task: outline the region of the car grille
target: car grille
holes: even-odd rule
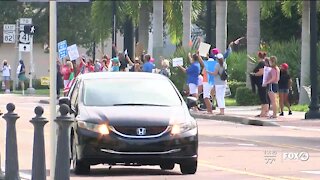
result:
[[[158,135],[162,133],[167,130],[167,126],[149,127],[140,127],[142,126],[136,127],[129,127],[121,126],[117,126],[113,128],[118,132],[125,135],[132,136],[153,136]],[[142,134],[140,134],[137,132],[139,128],[145,128],[145,132]]]

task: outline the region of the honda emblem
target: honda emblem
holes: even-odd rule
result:
[[[137,135],[142,136],[146,135],[146,128],[137,128],[136,131]]]

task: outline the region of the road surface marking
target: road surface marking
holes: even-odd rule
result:
[[[304,173],[313,174],[320,175],[320,170],[316,171],[300,171]]]
[[[240,143],[237,145],[242,146],[256,146],[258,145],[246,143]]]
[[[210,162],[201,160],[199,160],[199,165],[202,166],[203,166],[217,170],[229,172],[233,173],[238,174],[246,175],[256,177],[267,179],[278,180],[294,180],[291,178],[297,178],[295,177],[286,178],[282,177],[277,177],[265,175],[251,172],[245,171],[234,169],[228,168],[217,166],[210,164]]]
[[[311,128],[307,128],[294,126],[281,126],[281,127],[290,129],[299,130],[314,131],[320,132],[320,129]]]
[[[276,144],[263,141],[253,140],[242,138],[233,137],[229,136],[221,136],[221,137],[229,139],[239,140],[251,142],[262,144],[278,147],[285,148],[291,148],[302,149],[315,151],[320,152],[320,149],[307,147],[297,146],[285,144]]]
[[[281,176],[281,178],[284,178],[290,180],[308,180],[310,179],[296,177],[288,176]]]

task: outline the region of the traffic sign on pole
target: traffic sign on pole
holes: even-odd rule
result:
[[[15,43],[16,40],[15,35],[16,37],[15,31],[16,25],[14,24],[4,24],[3,27],[3,43]]]

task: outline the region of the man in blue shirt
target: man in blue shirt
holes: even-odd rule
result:
[[[150,54],[149,56],[148,54],[144,56],[144,63],[142,69],[143,72],[147,72],[152,73],[152,71],[154,68],[154,64],[150,62],[151,56],[150,58]]]

